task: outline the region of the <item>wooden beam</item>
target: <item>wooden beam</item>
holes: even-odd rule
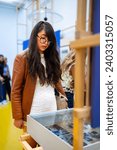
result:
[[[96,46],[100,44],[100,34],[94,34],[96,35],[92,35],[84,37],[81,38],[71,42],[70,45],[71,48],[77,49],[81,49],[85,48],[92,47]]]
[[[85,64],[85,83],[86,81],[85,86],[86,89],[84,90],[86,90],[85,95],[85,104],[86,106],[90,106],[90,98],[91,94],[90,96],[91,92],[91,84],[90,86],[91,82],[91,47],[89,48],[87,48],[87,53],[86,57],[85,61],[86,59]],[[93,12],[93,0],[90,0],[88,4],[88,0],[87,2],[88,6],[87,9],[89,9],[89,13],[87,18],[88,22],[88,27],[87,32],[91,33],[92,29],[92,24],[93,18],[92,20]],[[89,116],[88,120],[90,118]]]
[[[90,112],[91,108],[86,106],[82,107],[84,108],[74,108],[74,113],[75,117],[77,117],[79,119],[85,119],[90,117]]]
[[[84,105],[84,76],[85,52],[85,48],[84,50],[78,51],[76,51],[76,55],[75,70],[75,76],[74,93],[74,108],[82,108]],[[76,27],[75,38],[81,38],[81,37],[86,31],[86,0],[77,0],[77,14]],[[73,144],[73,150],[83,150],[83,120],[81,119],[79,119],[75,116],[76,112],[74,110],[73,112]]]
[[[77,16],[76,20],[77,18],[76,22],[76,26],[75,35],[76,39],[86,32],[86,0],[77,0]]]
[[[31,136],[28,134],[23,134],[25,135],[21,135],[19,140],[24,150],[43,150],[43,148],[41,146],[33,148],[31,147],[27,141],[29,139],[30,139]]]
[[[30,139],[31,136],[27,133],[22,135],[21,134],[20,139],[22,141],[26,141],[24,140]]]
[[[85,57],[85,49],[80,49],[82,50],[76,50],[75,57],[76,57],[75,60],[75,74],[74,91],[74,109],[81,108],[83,108],[84,104],[84,73]],[[73,143],[73,150],[83,150],[83,128],[84,128],[83,124],[83,122],[84,124],[83,119],[78,119],[77,115],[76,117],[76,113],[77,112],[73,111],[73,120],[74,124],[73,131],[73,138],[74,136]]]

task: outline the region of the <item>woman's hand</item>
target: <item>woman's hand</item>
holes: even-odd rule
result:
[[[0,77],[0,80],[3,84],[4,80],[4,79],[1,75]]]
[[[14,123],[15,127],[19,128],[20,129],[24,128],[24,122],[21,118],[20,120],[14,120]]]

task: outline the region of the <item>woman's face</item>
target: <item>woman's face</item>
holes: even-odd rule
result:
[[[50,43],[50,41],[49,41],[47,36],[46,35],[45,31],[43,30],[41,31],[37,34],[37,42],[38,48],[40,53],[43,53],[48,47]]]
[[[4,57],[2,56],[0,56],[0,62],[3,62],[4,61]]]

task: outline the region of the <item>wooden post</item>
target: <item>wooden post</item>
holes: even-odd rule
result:
[[[76,47],[76,54],[75,71],[75,86],[74,90],[75,94],[74,99],[74,108],[82,108],[84,105],[84,78],[85,56],[85,49],[77,49]],[[76,35],[75,33],[76,39],[77,39],[85,35],[86,27],[86,0],[78,0],[78,4],[77,2],[78,8],[76,26]],[[73,150],[83,150],[83,119],[78,119],[77,115],[75,115],[75,111],[72,113],[74,114],[73,119]]]
[[[87,109],[83,110],[82,113],[81,113],[83,117],[77,117],[80,115],[76,113],[78,113],[82,111],[78,111],[82,109],[83,109],[83,95],[84,91],[83,86],[83,75],[82,77],[83,68],[82,66],[84,61],[84,57],[83,57],[82,53],[84,53],[84,48],[91,47],[99,45],[100,41],[100,35],[98,34],[94,34],[96,35],[92,35],[82,38],[78,39],[80,40],[76,40],[72,42],[71,42],[70,46],[73,48],[78,49],[75,51],[80,53],[76,53],[76,64],[75,73],[75,95],[74,100],[75,104],[74,104],[75,106],[73,114],[74,114],[73,117],[73,150],[83,150],[83,118],[89,117],[88,115],[87,117],[85,110],[88,111],[89,111],[89,109],[90,108],[86,107]],[[77,59],[77,58],[81,58],[79,59]]]
[[[88,47],[87,50],[87,57],[86,55],[87,59],[87,60],[86,64],[87,62],[86,66],[87,64],[86,73],[87,71],[86,76],[86,106],[90,106],[90,86],[91,88],[90,84],[90,80],[91,72],[90,74],[91,70],[91,64],[90,60],[91,56],[90,58],[91,48]],[[92,25],[92,0],[89,1],[88,9],[89,7],[88,21],[88,31],[91,35],[92,27],[91,29]]]

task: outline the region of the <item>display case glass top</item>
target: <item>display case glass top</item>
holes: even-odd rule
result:
[[[71,146],[73,146],[73,136],[72,132],[73,128],[73,109],[64,109],[66,110],[61,110],[53,112],[49,112],[43,113],[39,115],[31,115],[30,117],[34,119],[37,122],[46,128],[46,130],[47,130],[53,134],[58,137],[66,143],[70,145]],[[96,129],[91,128],[90,124],[88,123],[84,123],[84,138],[83,143],[84,147],[95,143],[100,141],[100,132],[99,128],[94,128]]]

